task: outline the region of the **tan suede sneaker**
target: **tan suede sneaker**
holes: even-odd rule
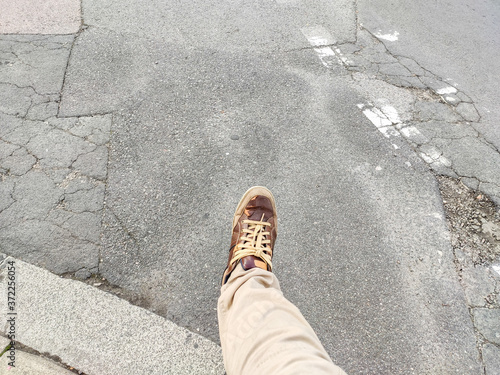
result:
[[[275,202],[273,195],[266,187],[256,186],[249,189],[242,197],[236,209],[233,221],[233,226],[230,251],[228,261],[228,265],[223,275],[222,282],[223,286],[227,281],[239,261],[245,271],[257,267],[268,271],[272,271],[272,257],[275,240],[277,236],[277,214]]]

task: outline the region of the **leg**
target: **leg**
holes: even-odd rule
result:
[[[278,280],[272,272],[272,254],[277,232],[277,217],[274,199],[270,191],[262,187],[254,187],[247,191],[238,205],[233,221],[233,230],[228,265],[223,276],[223,284],[218,304],[219,330],[227,375],[267,374],[323,374],[346,375],[341,369],[334,365],[312,329],[297,308],[284,297],[280,289]]]
[[[222,287],[218,305],[218,316],[221,342],[226,370],[228,375],[239,374],[243,375],[250,374],[319,374],[346,375],[341,369],[334,365],[314,332],[297,308],[282,295],[277,278],[270,272],[257,268],[246,271],[238,264],[227,284]]]

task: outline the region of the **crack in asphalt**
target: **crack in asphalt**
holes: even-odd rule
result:
[[[419,148],[424,144],[434,144],[440,140],[448,140],[448,144],[454,141],[474,137],[493,151],[498,154],[499,150],[484,138],[474,125],[481,123],[482,118],[473,100],[459,89],[423,66],[416,60],[407,56],[392,53],[384,42],[377,38],[370,30],[358,25],[357,30],[356,44],[345,43],[335,48],[336,54],[346,56],[339,61],[351,74],[351,78],[361,86],[364,79],[380,81],[405,90],[410,90],[414,97],[412,107],[409,113],[411,117],[411,124],[392,124],[386,128],[391,127],[400,133],[406,140],[412,149],[421,157],[420,152],[425,153]],[[424,141],[412,139],[401,134],[399,130],[404,127],[413,126],[418,129],[420,124],[425,124],[431,122],[443,122],[462,126],[474,135],[458,136],[451,134],[447,135],[445,130],[441,131],[439,135],[426,136]],[[444,173],[443,168],[450,171],[450,175],[466,178],[457,172],[455,164],[456,155],[445,155],[439,150],[440,155],[447,158],[451,165],[445,165],[435,162],[427,162],[430,167],[439,174]],[[449,114],[437,107],[417,108],[417,103],[425,101],[439,103],[446,107]],[[473,176],[479,181],[491,183],[496,187],[500,184],[487,180],[483,177]],[[454,92],[450,94],[440,92],[441,88],[451,87]],[[349,53],[344,51],[340,52],[337,48],[355,50]],[[402,69],[405,74],[401,75],[398,69]],[[360,73],[365,75],[362,77],[355,76]],[[410,78],[418,80],[413,82]],[[469,109],[465,105],[470,105]]]
[[[106,121],[82,124],[80,129],[73,130],[82,119],[87,119],[96,115],[109,115],[107,113],[78,116],[58,117],[66,75],[69,67],[72,50],[78,36],[83,30],[81,29],[78,34],[72,34],[71,43],[69,39],[63,40],[54,40],[53,36],[33,37],[25,37],[14,35],[9,38],[0,38],[0,52],[9,53],[3,65],[24,71],[34,71],[35,67],[29,61],[30,54],[40,51],[69,50],[66,59],[62,83],[58,91],[39,90],[36,83],[30,82],[21,83],[12,82],[8,74],[6,79],[1,80],[0,84],[10,87],[14,94],[25,99],[17,105],[17,110],[13,110],[7,106],[0,109],[0,113],[10,117],[20,119],[19,124],[13,123],[13,127],[3,134],[0,140],[15,147],[1,161],[13,156],[17,151],[22,149],[26,156],[33,157],[34,163],[23,173],[11,173],[10,169],[3,170],[1,175],[2,181],[8,178],[12,183],[12,187],[9,192],[10,200],[9,204],[0,211],[1,213],[9,209],[18,202],[14,197],[19,186],[17,179],[35,170],[43,173],[47,178],[55,183],[54,189],[61,189],[59,196],[53,207],[42,215],[28,220],[39,223],[45,222],[58,228],[64,233],[63,237],[92,245],[99,252],[90,268],[98,269],[101,257],[102,220],[103,221],[105,191],[96,190],[98,186],[76,187],[76,191],[66,192],[64,187],[57,183],[58,176],[51,173],[60,170],[64,173],[75,169],[74,164],[84,155],[89,155],[101,146],[106,147],[108,158],[105,162],[106,168],[106,178],[94,178],[80,174],[90,181],[94,181],[106,184],[108,173],[107,166],[109,162],[109,139],[111,130]],[[48,130],[62,132],[68,135],[84,141],[91,149],[85,152],[77,152],[68,159],[70,164],[63,168],[53,166],[41,167],[39,163],[48,157],[36,155],[30,146],[37,137],[41,136],[34,126],[42,123]],[[64,226],[70,220],[75,220],[83,214],[89,214],[96,215],[99,231],[81,235]],[[92,193],[94,189],[100,198],[90,206],[83,204],[79,200],[75,201],[79,209],[75,210],[67,207],[65,201],[68,197],[77,196],[78,192]],[[26,124],[31,124],[31,133],[24,134],[19,138],[16,132]],[[31,47],[21,52],[15,50],[19,42]],[[6,224],[1,228],[15,227],[20,224],[17,220]],[[70,147],[71,138],[63,141],[64,147]],[[70,118],[69,128],[65,128],[68,124],[59,121]],[[15,135],[18,139],[14,141],[10,138]],[[58,209],[66,214],[58,214]],[[95,236],[96,240],[86,237]]]
[[[139,242],[137,239],[118,216],[114,211],[114,210],[109,207],[107,207],[107,212],[109,212],[115,219],[120,226],[122,230],[126,235],[128,237],[133,241],[137,248],[140,248]],[[138,255],[138,254],[139,253],[135,254]]]
[[[83,22],[83,18],[82,18],[80,27],[79,31],[75,34],[73,40],[69,49],[69,52],[66,65],[64,71],[62,83],[59,94],[61,99],[59,102],[58,108],[56,116],[59,117],[59,114],[61,109],[61,105],[63,97],[63,90],[66,83],[67,73],[69,69],[69,66],[73,51],[76,41],[81,34],[84,30],[82,26]]]
[[[100,226],[101,230],[100,235],[100,240],[101,244],[103,243],[104,231],[104,214],[108,209],[106,198],[109,190],[109,174],[111,159],[111,130],[113,122],[113,114],[111,114],[111,122],[109,132],[110,136],[106,145],[108,150],[107,154],[106,167],[106,175],[104,181],[104,191],[103,212],[101,218]],[[97,272],[99,273],[101,270],[101,263],[103,259],[102,256],[102,245],[99,246]],[[113,216],[117,219],[116,215],[110,210]]]
[[[417,72],[413,73],[427,90],[434,93],[440,97],[436,100],[435,95],[432,95],[434,101],[443,103],[464,121],[448,122],[458,124],[470,130],[473,135],[468,135],[457,137],[451,134],[447,137],[444,133],[439,136],[435,135],[427,139],[426,144],[432,144],[437,140],[448,140],[448,145],[462,139],[476,139],[498,154],[498,149],[484,138],[474,125],[482,122],[482,117],[478,110],[476,105],[470,97],[429,70],[420,65],[417,61],[408,57],[394,54],[388,49],[384,42],[379,40],[379,41],[385,48],[387,53],[396,58],[399,63],[412,73],[410,60],[423,72]],[[476,334],[476,348],[481,365],[486,375],[486,363],[483,354],[484,343],[488,342],[479,330],[473,311],[473,306],[466,304],[471,322]],[[454,156],[447,155],[451,165],[446,167],[462,180],[469,178],[477,184],[477,191],[484,191],[484,184],[490,184],[500,188],[500,184],[475,175],[469,176],[457,172],[456,164],[454,165]],[[430,86],[428,81],[424,77],[441,82],[445,85],[456,88],[455,93],[460,102],[454,105],[453,100],[446,99],[446,94],[440,95],[437,90]],[[380,69],[373,69],[372,65],[376,62],[368,56],[362,58],[367,61],[372,60],[369,68],[376,71],[376,78],[398,87],[402,87],[392,80],[380,76]],[[416,105],[418,98],[415,94],[412,113],[413,122],[417,128],[423,122],[416,119],[417,110]],[[471,105],[477,116],[476,118],[471,118],[473,115],[460,103],[466,103]],[[410,146],[418,154],[419,151],[425,153],[420,146],[414,147],[411,139],[405,138]],[[437,160],[443,155],[443,151],[437,149],[436,155],[428,156],[431,159]],[[438,175],[437,161],[428,164]],[[459,262],[457,254],[454,252],[455,262]],[[361,48],[358,54],[362,54],[366,48]],[[394,76],[402,81],[404,78],[398,75]],[[377,38],[367,29],[373,39]],[[438,120],[431,117],[428,122]],[[415,91],[423,89],[415,87]],[[381,66],[388,65],[384,63],[380,63]],[[462,287],[466,287],[462,282]],[[458,272],[459,277],[462,274]],[[394,123],[392,127],[396,127]]]

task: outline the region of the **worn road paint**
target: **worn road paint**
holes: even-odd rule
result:
[[[403,136],[408,139],[417,144],[421,145],[427,143],[428,143],[428,139],[414,126],[409,126],[407,127],[401,127],[400,131]]]
[[[443,156],[439,150],[435,149],[435,151],[432,151],[430,154],[428,153],[421,152],[420,155],[423,160],[427,163],[431,165],[440,166],[451,167],[452,164],[450,160]],[[439,156],[436,156],[437,153],[439,153]]]
[[[349,66],[351,63],[344,55],[339,48],[335,48],[335,51],[338,57],[344,65]]]
[[[378,128],[380,128],[392,125],[392,122],[383,115],[377,108],[372,108],[374,109],[365,109],[363,110],[363,114]]]
[[[441,155],[438,160],[438,162],[447,167],[451,167],[452,164],[450,160],[444,156],[442,155]]]
[[[439,158],[442,154],[442,152],[438,150],[438,149],[434,147],[430,147],[426,153],[429,156],[434,160],[438,160]]]
[[[327,60],[327,58],[332,57],[337,57],[334,52],[330,47],[322,47],[318,48],[314,48],[314,49],[321,61],[324,66],[328,68],[331,66],[331,62]]]
[[[389,138],[392,136],[399,136],[397,130],[392,127],[393,124],[382,111],[375,107],[362,109],[366,106],[363,104],[357,104],[357,107],[362,110],[363,114],[370,120],[385,137]]]
[[[395,128],[391,126],[389,126],[385,127],[379,128],[379,130],[384,136],[388,138],[393,137],[399,137],[400,135],[400,134]]]
[[[381,110],[392,123],[393,124],[401,124],[401,121],[399,115],[397,111],[394,107],[389,105],[384,105],[386,106],[382,106]]]
[[[398,40],[399,32],[396,31],[391,34],[392,33],[386,34],[382,34],[380,30],[379,32],[378,32],[374,34],[377,38],[382,39],[393,42]]]
[[[331,66],[331,61],[328,61],[334,56],[341,65],[343,62],[330,46],[336,43],[335,39],[334,39],[330,33],[325,27],[321,26],[313,26],[309,27],[300,28],[302,33],[313,47],[318,56],[325,67],[330,68]]]
[[[322,46],[329,46],[337,43],[330,33],[326,28],[322,26],[317,25],[315,26],[301,28],[301,31],[306,38],[313,47]]]
[[[371,108],[366,108],[362,111],[365,116],[371,121],[384,136],[388,138],[392,137],[396,137],[400,136],[399,132],[394,128],[392,123],[386,116],[382,111],[375,107]],[[358,104],[358,108],[363,109],[364,105],[362,104]]]
[[[457,89],[454,87],[451,86],[436,90],[436,93],[440,95],[453,94],[457,92]]]
[[[393,106],[385,105],[380,109],[370,104],[366,105],[361,103],[356,105],[363,113],[377,128],[384,136],[388,138],[401,136],[402,135],[409,140],[418,144],[423,144],[428,142],[427,138],[414,126],[406,126],[401,120],[398,112]],[[428,164],[436,167],[440,166],[451,167],[452,164],[450,160],[443,156],[441,151],[435,147],[431,146],[432,147],[427,147],[425,152],[421,151],[419,152],[419,156]],[[398,145],[391,143],[394,149],[399,149]],[[367,108],[368,105],[372,108]]]
[[[435,160],[430,157],[426,154],[422,152],[421,151],[420,156],[426,163],[430,164],[434,162]]]

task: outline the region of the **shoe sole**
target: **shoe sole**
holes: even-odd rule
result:
[[[231,231],[235,226],[239,218],[243,212],[249,201],[255,196],[260,195],[267,197],[271,200],[272,205],[275,216],[275,223],[276,237],[278,232],[277,211],[274,197],[270,190],[265,187],[261,186],[255,186],[250,188],[245,192],[238,205],[235,212],[233,219],[233,225]]]

